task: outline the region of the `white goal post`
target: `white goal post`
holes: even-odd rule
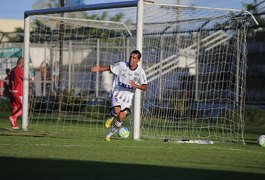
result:
[[[25,12],[24,53],[23,107],[22,128],[26,130],[61,132],[86,135],[91,132],[103,137],[106,132],[103,126],[104,120],[108,117],[109,103],[107,93],[113,77],[108,74],[93,74],[89,72],[92,65],[107,65],[120,61],[126,61],[131,50],[136,49],[140,50],[143,55],[140,64],[146,71],[148,83],[148,91],[144,93],[137,90],[135,94],[133,108],[133,115],[128,117],[124,125],[130,127],[133,133],[133,139],[151,138],[185,140],[193,139],[200,140],[204,139],[225,142],[244,142],[244,116],[246,85],[246,34],[248,22],[255,20],[250,12],[233,9],[212,8],[169,4],[161,4],[150,1],[139,0],[123,2],[97,4],[80,6],[28,11]],[[29,58],[35,65],[35,81],[33,85],[29,83]],[[86,11],[86,18],[77,17],[73,18],[71,13]],[[45,77],[39,71],[40,64],[44,62]],[[121,19],[112,18],[117,14],[122,15]]]

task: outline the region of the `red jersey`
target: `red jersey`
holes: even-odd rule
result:
[[[18,67],[14,67],[16,68],[13,68],[10,74],[10,92],[17,93],[18,96],[22,96],[23,92],[22,90],[23,88],[23,69]]]

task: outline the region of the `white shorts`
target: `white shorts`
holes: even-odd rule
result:
[[[111,94],[111,105],[112,107],[119,106],[121,107],[121,110],[125,110],[126,108],[130,108],[132,104],[133,95],[135,95],[131,92],[127,91],[116,91],[112,93]]]

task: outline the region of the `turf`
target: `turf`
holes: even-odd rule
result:
[[[252,179],[265,178],[265,149],[257,145],[256,139],[261,132],[254,129],[247,131],[245,135],[247,145],[233,144],[216,144],[210,145],[188,144],[181,144],[174,142],[167,143],[162,140],[150,140],[134,141],[130,139],[123,139],[115,138],[110,142],[105,142],[103,136],[91,136],[81,137],[58,134],[50,134],[31,131],[11,130],[7,121],[0,121],[0,179],[156,179],[218,179]]]
[[[0,159],[1,179],[6,179],[10,178],[19,179],[86,179],[90,178],[101,179],[214,179],[236,179],[265,178],[265,149],[253,143],[248,145],[224,144],[205,145],[191,144],[166,143],[158,140],[149,140],[139,141],[115,139],[110,142],[106,142],[101,138],[94,137],[88,138],[57,138],[45,136],[39,136],[33,137],[14,133],[13,135],[9,134],[2,134],[0,137]]]

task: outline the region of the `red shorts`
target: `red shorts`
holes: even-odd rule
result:
[[[11,106],[13,107],[17,107],[18,108],[22,107],[22,96],[19,96],[18,93],[14,92],[10,92],[10,98]]]

